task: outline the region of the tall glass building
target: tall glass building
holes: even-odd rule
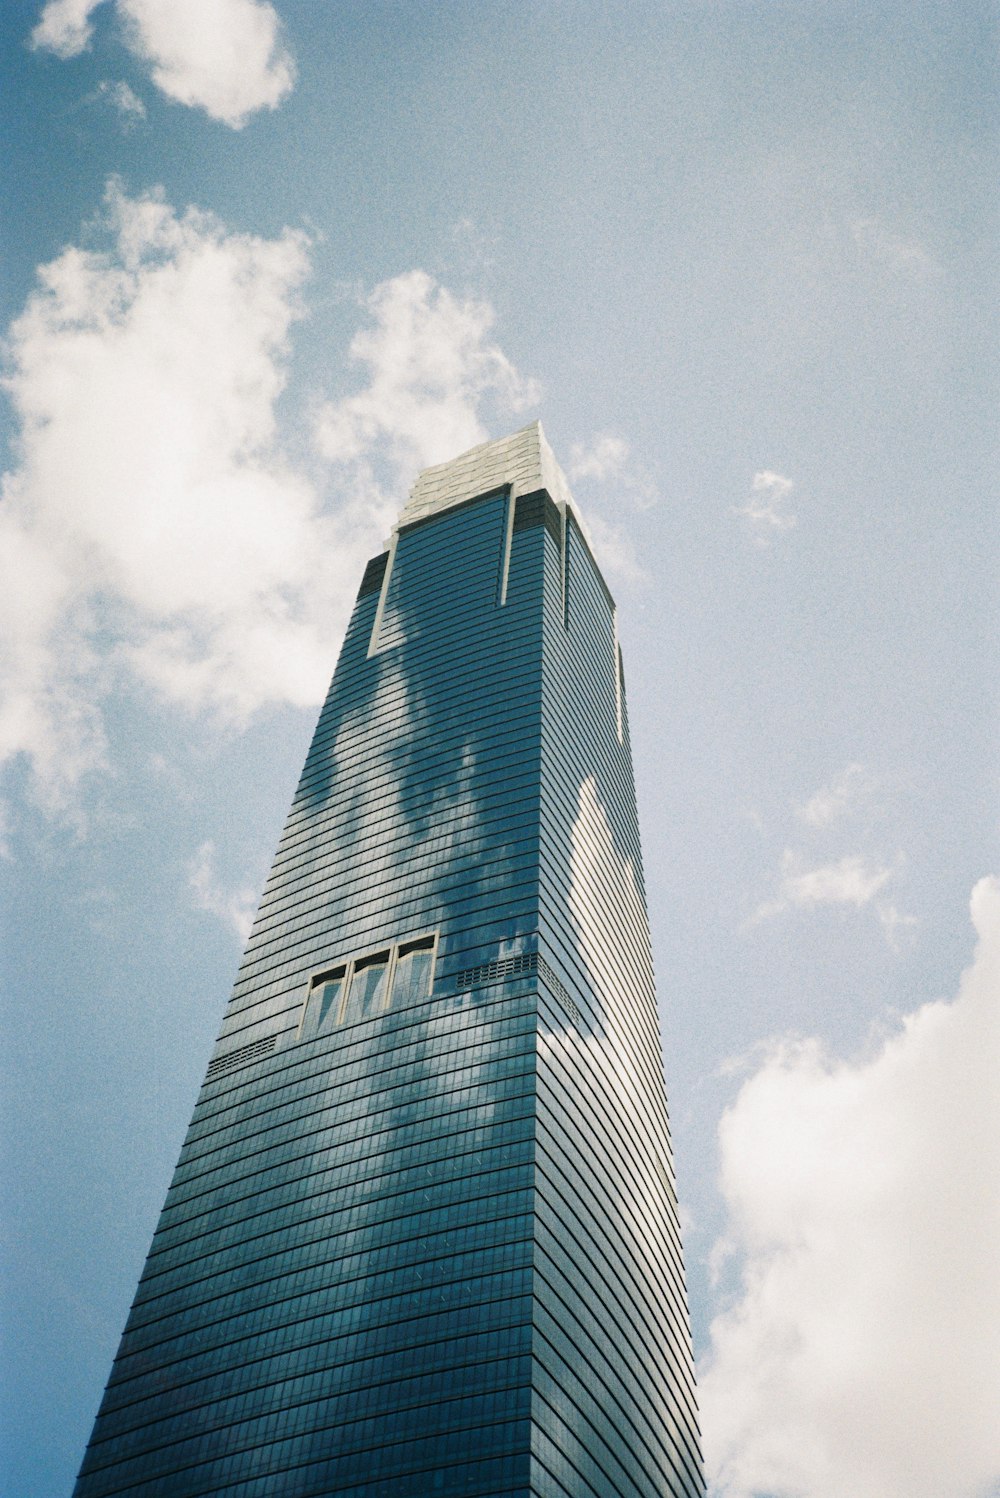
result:
[[[692,1362],[616,612],[559,469],[537,424],[422,474],[386,550],[369,565],[83,1462],[75,1497],[388,1498],[493,1495],[545,1498],[698,1498],[703,1492]]]

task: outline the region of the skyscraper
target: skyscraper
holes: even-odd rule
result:
[[[422,474],[384,553],[369,564],[86,1454],[76,1496],[409,1498],[512,1494],[542,1498],[696,1498],[703,1493],[690,1346],[616,613],[557,464],[537,424]]]

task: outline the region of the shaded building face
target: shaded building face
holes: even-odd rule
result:
[[[76,1495],[423,1498],[427,1495],[685,1495],[704,1492],[616,613],[538,425],[422,475],[387,552],[369,565],[84,1460]]]

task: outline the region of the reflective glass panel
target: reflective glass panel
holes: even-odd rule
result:
[[[306,1040],[329,1032],[336,1023],[345,970],[341,968],[338,972],[316,982],[310,992],[300,1038]]]
[[[344,1020],[349,1022],[366,1018],[378,1012],[382,1008],[388,967],[388,953],[380,953],[373,957],[361,959],[356,963],[351,981]]]
[[[433,962],[433,950],[429,947],[405,951],[398,956],[393,978],[392,1001],[394,1006],[400,1006],[417,1001],[427,996],[430,990]]]

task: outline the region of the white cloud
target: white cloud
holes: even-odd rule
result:
[[[632,460],[630,446],[624,438],[612,432],[603,432],[584,442],[571,444],[567,475],[572,484],[597,485],[596,495],[599,502],[602,496],[601,485],[613,479],[614,498],[617,504],[641,512],[647,511],[657,503],[658,497],[656,486],[649,474]],[[588,500],[588,517],[592,511]]]
[[[848,765],[842,773],[814,793],[805,804],[797,809],[797,816],[808,825],[817,828],[826,828],[842,817],[855,806],[868,787],[868,776],[863,766],[856,762]]]
[[[202,843],[188,865],[188,884],[197,907],[217,917],[235,930],[244,942],[248,939],[258,901],[258,893],[246,886],[237,891],[226,891],[219,884],[215,868],[215,845],[210,839]]]
[[[241,128],[252,113],[263,108],[274,109],[294,86],[294,61],[280,42],[278,15],[266,0],[116,0],[116,9],[128,48],[148,66],[152,80],[167,97],[203,111],[234,128]],[[103,0],[49,0],[32,34],[32,44],[68,59],[87,48],[92,37],[91,14]]]
[[[833,863],[800,872],[795,871],[792,859],[786,859],[781,891],[794,906],[806,906],[822,904],[851,904],[857,907],[867,904],[892,876],[889,868],[867,866],[864,859],[858,856],[846,856]]]
[[[723,1190],[729,1213],[728,1239],[742,1259],[741,1283],[733,1301],[712,1323],[712,1351],[700,1378],[700,1400],[708,1466],[716,1498],[988,1498],[1000,1479],[1000,1133],[1000,880],[979,882],[970,903],[980,943],[953,1002],[925,1003],[871,1059],[855,1064],[830,1060],[817,1041],[779,1045],[739,1094],[720,1124]]]
[[[54,52],[57,56],[66,59],[77,55],[88,47],[92,34],[90,15],[103,0],[48,0],[31,35],[31,43],[33,47]]]
[[[26,751],[50,792],[59,792],[104,757],[98,704],[117,676],[129,671],[190,706],[215,705],[238,719],[266,700],[314,701],[329,656],[316,610],[304,604],[321,527],[310,488],[283,461],[275,439],[274,403],[284,384],[288,331],[298,312],[295,295],[309,265],[304,237],[287,232],[275,241],[226,233],[216,220],[192,210],[180,217],[156,195],[130,201],[112,186],[106,212],[113,246],[104,254],[70,248],[39,271],[39,286],[9,332],[10,372],[5,383],[20,423],[19,468],[4,476],[0,557],[7,579],[0,605],[7,615],[0,758]]]
[[[376,331],[354,343],[366,352],[373,379],[363,392],[326,409],[332,427],[342,413],[352,440],[337,469],[337,508],[324,510],[314,486],[283,452],[274,406],[286,383],[290,328],[301,312],[297,293],[308,271],[308,242],[290,230],[273,240],[237,234],[195,209],[179,215],[157,194],[130,200],[112,185],[107,205],[108,248],[102,253],[70,247],[38,273],[39,286],[9,331],[8,392],[20,424],[18,468],[4,476],[0,517],[0,635],[8,649],[0,668],[0,761],[27,755],[42,799],[51,807],[72,807],[75,782],[109,760],[101,705],[109,693],[144,688],[191,711],[207,710],[237,726],[265,704],[311,705],[321,700],[364,561],[378,549],[419,463],[480,438],[479,401],[487,392],[515,397],[526,385],[485,334],[493,315],[481,304],[460,304],[418,272],[384,284],[371,299]],[[414,319],[421,325],[420,359],[413,356]],[[430,350],[436,358],[432,388],[427,387]]]
[[[190,106],[204,109],[211,117],[239,129],[253,112],[263,108],[274,109],[293,88],[295,74],[291,56],[280,43],[278,18],[272,6],[257,0],[118,0],[131,49],[150,66],[152,80],[168,97]]]
[[[599,434],[591,443],[573,443],[570,450],[570,460],[567,473],[572,482],[590,479],[601,480],[622,472],[629,455],[629,444],[621,437],[611,433]]]
[[[488,438],[480,413],[481,402],[491,399],[507,411],[519,411],[538,400],[538,385],[520,374],[489,336],[496,316],[487,302],[458,299],[422,270],[413,270],[381,284],[363,303],[375,324],[358,332],[350,346],[350,358],[367,369],[367,384],[361,392],[324,406],[317,420],[317,442],[327,459],[342,464],[357,464],[379,440],[385,442],[398,473],[414,476],[420,468],[444,461]]]
[[[826,906],[866,907],[872,904],[889,947],[899,952],[906,936],[911,935],[918,922],[914,916],[904,913],[889,897],[876,898],[905,866],[904,854],[898,852],[892,863],[855,853],[817,863],[808,863],[801,853],[787,846],[782,856],[779,887],[775,895],[758,906],[743,928],[793,909],[806,910]],[[798,820],[823,839],[840,823],[857,818],[864,811],[871,809],[872,778],[862,764],[853,762],[794,810]]]
[[[868,904],[893,876],[893,870],[888,867],[870,864],[860,855],[846,855],[837,860],[811,868],[802,868],[798,855],[791,849],[785,849],[782,860],[782,876],[777,896],[759,907],[752,918],[753,922],[778,914],[790,908],[813,908],[824,905],[849,905],[858,908]]]
[[[103,102],[109,104],[119,115],[123,123],[129,125],[146,118],[147,113],[145,105],[125,81],[102,80],[87,102]]]
[[[754,474],[751,487],[752,495],[746,505],[733,508],[732,513],[745,518],[748,522],[757,545],[768,546],[773,535],[788,530],[796,525],[797,517],[783,508],[794,486],[793,481],[774,471],[764,470]]]

